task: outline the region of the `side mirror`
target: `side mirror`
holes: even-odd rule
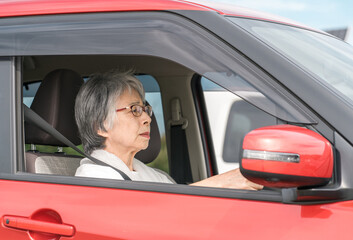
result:
[[[245,177],[254,182],[269,187],[287,188],[294,187],[315,186],[327,184],[332,176],[333,170],[333,151],[330,142],[319,134],[308,129],[296,126],[288,125],[277,125],[256,129],[248,133],[245,137],[243,143],[243,153],[240,165],[241,172]]]

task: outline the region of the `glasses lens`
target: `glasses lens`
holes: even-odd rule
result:
[[[153,112],[152,109],[152,107],[148,105],[149,106],[145,106],[145,111],[147,114],[147,115],[151,117]]]
[[[142,115],[142,111],[143,111],[141,106],[136,105],[132,105],[134,106],[131,106],[131,110],[133,115],[137,117],[141,116]]]
[[[143,111],[145,111],[147,115],[151,117],[152,115],[152,107],[150,106],[144,106],[144,107],[137,105],[133,105],[132,107],[131,105],[131,110],[133,115],[137,117],[141,116]]]

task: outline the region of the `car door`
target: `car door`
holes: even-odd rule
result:
[[[23,119],[21,94],[23,73],[22,56],[47,56],[80,55],[85,57],[110,54],[144,56],[152,55],[191,69],[196,77],[203,76],[226,88],[236,89],[232,79],[240,74],[245,82],[264,78],[268,79],[266,74],[212,34],[183,18],[170,13],[118,13],[31,17],[6,20],[0,27],[13,26],[17,30],[1,35],[9,48],[0,48],[1,94],[2,99],[0,106],[3,113],[1,128],[0,194],[1,198],[0,213],[1,218],[0,235],[7,239],[189,239],[230,239],[239,238],[256,239],[261,238],[293,239],[304,238],[317,239],[337,237],[341,239],[348,238],[349,222],[352,217],[352,202],[345,202],[308,205],[295,204],[297,190],[275,191],[270,190],[252,191],[188,186],[184,184],[169,184],[121,181],[53,175],[27,173],[24,158]],[[189,151],[191,174],[196,181],[217,173],[217,168],[213,163],[212,136],[197,81],[193,76],[166,80],[163,75],[159,77],[165,116],[171,117],[170,101],[176,96],[181,100],[182,116],[189,120],[185,135]],[[273,103],[280,109],[289,106],[288,115],[302,119],[308,117],[300,112],[284,97],[278,97],[281,101]],[[264,97],[270,93],[279,96],[278,91],[264,86]],[[251,67],[243,67],[244,62]]]

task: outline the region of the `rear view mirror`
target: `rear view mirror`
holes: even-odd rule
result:
[[[319,134],[308,129],[296,126],[288,125],[280,125],[276,126],[264,127],[249,132],[245,137],[243,143],[243,153],[240,165],[240,170],[245,177],[254,182],[269,187],[277,187],[282,188],[312,186],[322,185],[327,184],[332,176],[333,170],[333,151],[330,142]]]

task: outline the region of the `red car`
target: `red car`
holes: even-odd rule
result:
[[[353,51],[350,45],[328,34],[273,16],[227,5],[210,3],[201,4],[180,0],[104,0],[18,1],[0,1],[0,144],[0,195],[1,239],[192,239],[351,239],[350,223],[353,219]],[[154,126],[149,149],[141,153],[138,158],[151,166],[167,171],[178,184],[171,184],[76,177],[75,172],[82,157],[66,146],[80,145],[73,114],[73,104],[80,83],[76,79],[88,79],[92,73],[115,69],[134,69],[146,90],[146,98],[154,109]],[[188,186],[189,183],[198,181],[239,166],[245,177],[266,187],[257,191]]]

